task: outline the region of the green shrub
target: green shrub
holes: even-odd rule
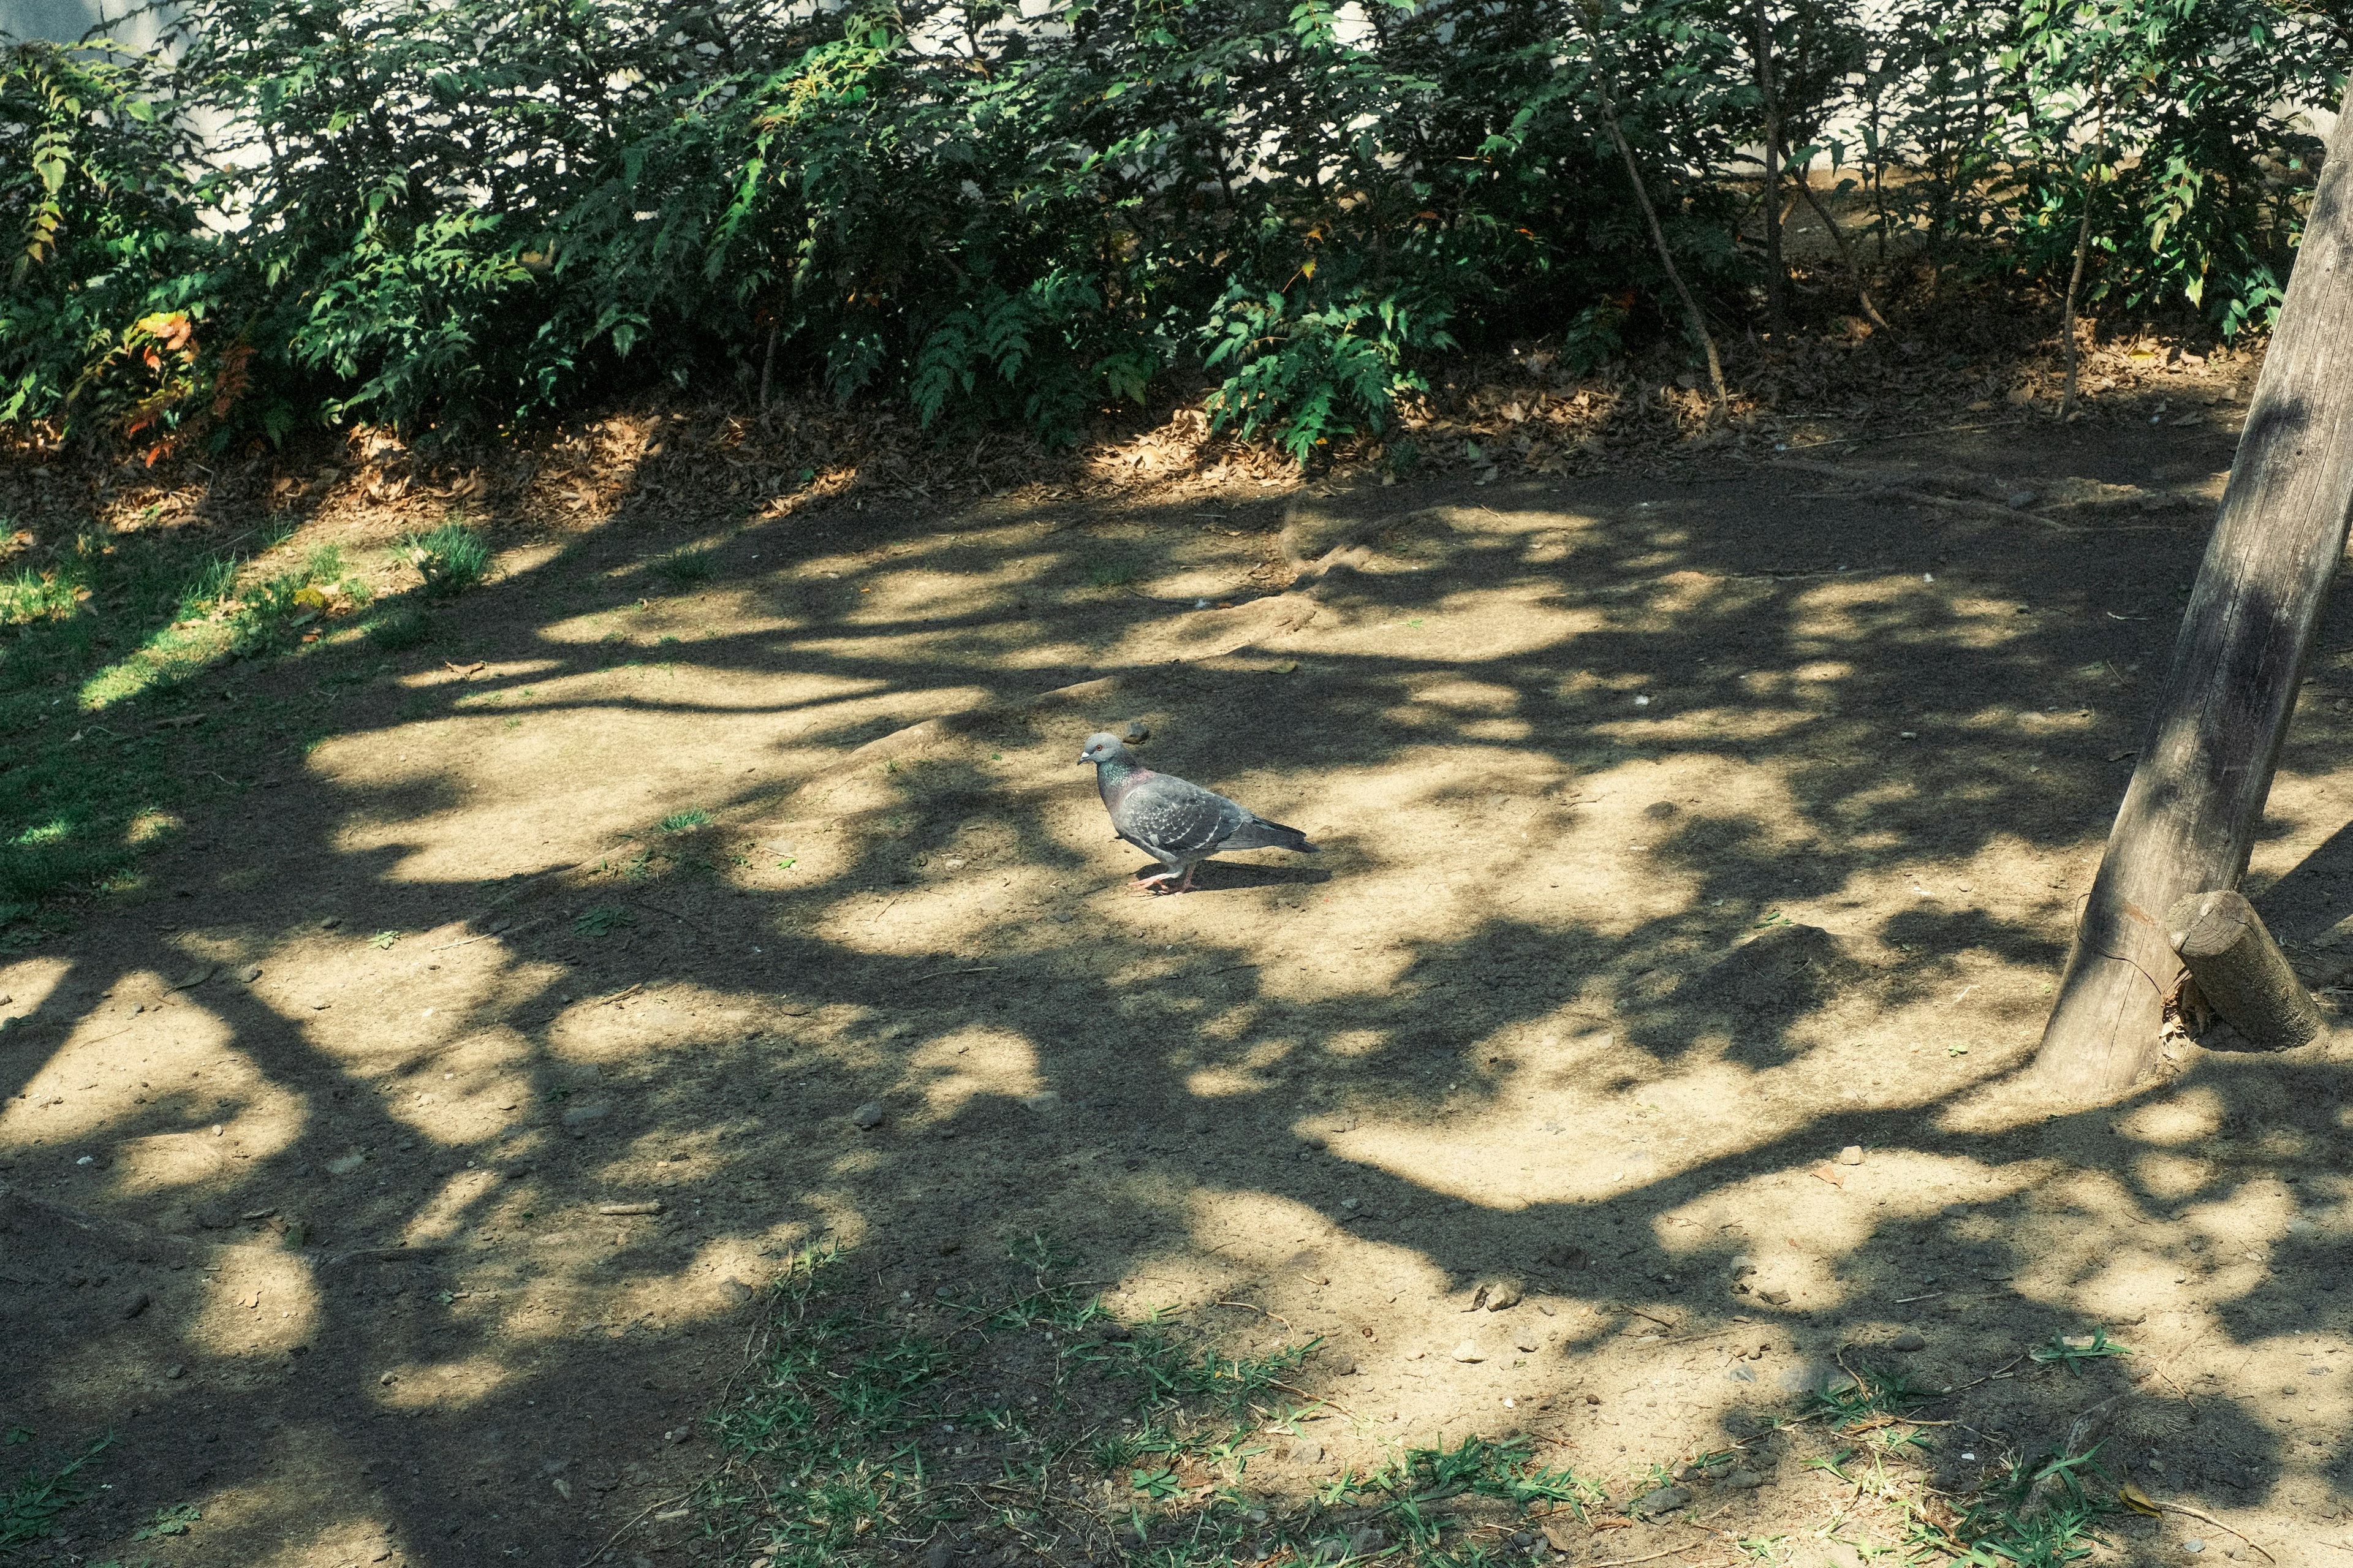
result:
[[[1678,0],[1561,5],[1444,0],[1341,13],[1326,0],[1071,0],[1044,13],[576,0],[554,10],[474,0],[374,6],[327,27],[311,0],[191,0],[159,53],[15,44],[0,51],[0,228],[23,236],[0,306],[0,420],[98,431],[163,450],[323,419],[383,419],[425,437],[493,427],[649,383],[707,390],[797,382],[839,398],[900,397],[933,429],[1016,420],[1058,441],[1171,374],[1208,376],[1217,422],[1307,458],[1349,433],[1380,431],[1432,353],[1545,335],[1575,367],[1683,318],[1616,147],[1621,132],[1680,273],[1720,327],[1751,319],[1759,276],[1754,151],[1763,132],[1753,8]],[[2353,53],[2353,21],[2300,0],[1784,0],[1764,11],[1790,163],[1831,173],[1869,212],[1855,243],[1872,266],[1918,252],[2008,288],[2063,282],[2089,206],[2092,300],[2203,311],[2225,332],[2269,322],[2292,259],[2318,150],[2284,105],[2333,103]]]

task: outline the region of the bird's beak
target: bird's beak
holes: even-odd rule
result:
[[[1090,759],[1083,754],[1076,761],[1082,765],[1088,763]]]

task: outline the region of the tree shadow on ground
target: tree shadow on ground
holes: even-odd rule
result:
[[[2170,626],[2103,610],[2158,598],[2195,563],[2200,533],[1989,533],[1878,501],[1825,506],[1756,475],[1742,491],[1616,482],[1356,498],[1412,523],[1306,628],[1184,664],[1153,657],[1177,590],[1136,598],[1088,582],[1092,545],[1010,510],[942,535],[885,519],[758,525],[703,551],[712,575],[645,593],[649,541],[621,519],[448,609],[437,644],[397,658],[334,644],[220,679],[250,710],[301,710],[313,743],[289,784],[204,806],[149,882],[9,972],[16,1015],[0,1041],[11,1220],[9,1418],[65,1437],[118,1426],[114,1494],[74,1527],[99,1541],[184,1496],[211,1498],[215,1541],[397,1542],[410,1562],[580,1562],[629,1513],[599,1487],[692,1468],[673,1434],[717,1393],[745,1283],[818,1237],[850,1241],[880,1301],[956,1287],[1008,1237],[1050,1232],[1127,1308],[1241,1300],[1336,1343],[1373,1329],[1382,1351],[1315,1365],[1366,1445],[1600,1385],[1539,1430],[1580,1464],[1612,1472],[1739,1436],[1852,1345],[1930,1325],[1921,1375],[1958,1384],[2063,1330],[2147,1321],[2159,1366],[2263,1368],[2235,1382],[2146,1383],[2126,1447],[2213,1504],[2290,1506],[2337,1483],[2344,1442],[2283,1429],[2267,1388],[2349,1321],[2331,1287],[2342,1225],[2335,1061],[2209,1060],[2119,1106],[2052,1115],[2019,1080],[2080,891]],[[1070,759],[1085,731],[1131,711],[1151,716],[1150,756],[1328,841],[1327,864],[1222,862],[1183,899],[1122,899],[1131,869]],[[1534,1350],[1422,1371],[1398,1356],[1461,1336],[1472,1283],[1511,1276],[1555,1308]],[[1775,1344],[1766,1384],[1657,1358],[1644,1322],[1681,1341],[1740,1323]],[[1118,547],[1185,581],[1235,571],[1174,510]],[[2028,1444],[2070,1399],[2050,1381],[1972,1410],[1996,1441]],[[989,712],[925,747],[840,769],[846,752],[925,718]],[[2288,773],[2326,776],[2341,737],[2325,716],[2292,742]],[[1023,707],[1025,700],[1111,672],[1116,699]],[[2334,884],[2327,846],[2274,888]],[[1303,1247],[1337,1260],[1320,1286],[1282,1267]]]

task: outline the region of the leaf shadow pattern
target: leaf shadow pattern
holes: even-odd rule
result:
[[[10,968],[16,1014],[0,1043],[9,1233],[5,1405],[64,1440],[120,1426],[96,1538],[199,1493],[216,1542],[383,1535],[416,1562],[579,1562],[619,1520],[630,1467],[674,1483],[696,1462],[676,1434],[722,1383],[744,1284],[817,1237],[854,1242],[880,1304],[965,1283],[1006,1237],[1050,1232],[1127,1309],[1248,1300],[1312,1334],[1377,1327],[1381,1353],[1303,1373],[1360,1415],[1364,1447],[1595,1385],[1613,1402],[1556,1415],[1546,1440],[1605,1472],[1736,1437],[1850,1345],[1936,1312],[1922,1373],[1957,1383],[2063,1329],[2140,1316],[2182,1384],[2146,1384],[2126,1450],[2214,1504],[2282,1507],[2339,1484],[2343,1444],[2280,1431],[2257,1387],[2192,1370],[2307,1360],[2353,1321],[2327,1285],[2341,1229],[2334,1059],[2205,1060],[2122,1106],[2052,1116],[2020,1079],[2082,861],[2104,824],[2137,691],[2081,672],[2147,658],[2164,631],[2084,615],[2105,598],[2161,595],[2199,544],[2187,530],[2123,560],[2100,538],[1937,531],[1892,502],[1821,510],[1751,479],[1753,492],[1623,484],[1413,498],[1449,521],[1449,549],[1368,573],[1361,602],[1258,653],[1146,663],[1154,601],[1042,603],[1036,575],[1082,553],[1019,517],[942,538],[881,517],[746,531],[661,601],[611,585],[648,548],[617,524],[452,606],[473,680],[418,652],[337,720],[290,783],[215,805],[143,894]],[[1069,750],[1089,723],[1018,700],[1111,672],[1165,764],[1331,837],[1328,867],[1214,866],[1211,896],[1131,901]],[[1418,1373],[1405,1349],[1451,1343],[1475,1282],[1510,1273],[1553,1310],[1537,1350]],[[1771,1341],[1762,1387],[1707,1362],[1657,1363],[1655,1323]],[[882,766],[828,771],[875,733],[990,703],[995,717]],[[2287,776],[2325,779],[2341,737],[2323,722],[2292,742]],[[1806,550],[1852,563],[1829,581],[1779,582],[1799,519]],[[253,691],[301,690],[318,660],[253,672]],[[2005,1392],[1975,1418],[2031,1427],[2042,1407]],[[1303,1247],[1345,1261],[1315,1286],[1282,1265]],[[651,912],[595,936],[580,911],[621,901]],[[538,751],[499,751],[512,715],[555,735]],[[1812,1173],[1850,1144],[1868,1157],[1838,1184]],[[269,868],[258,881],[199,886],[227,862]],[[1170,558],[1191,536],[1174,517],[1146,520]],[[2342,826],[2308,811],[2282,852]]]

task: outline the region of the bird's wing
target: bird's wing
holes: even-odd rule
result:
[[[1121,834],[1153,854],[1191,858],[1210,854],[1248,819],[1249,814],[1230,800],[1188,782],[1165,774],[1155,774],[1124,793],[1113,812],[1113,825]]]

